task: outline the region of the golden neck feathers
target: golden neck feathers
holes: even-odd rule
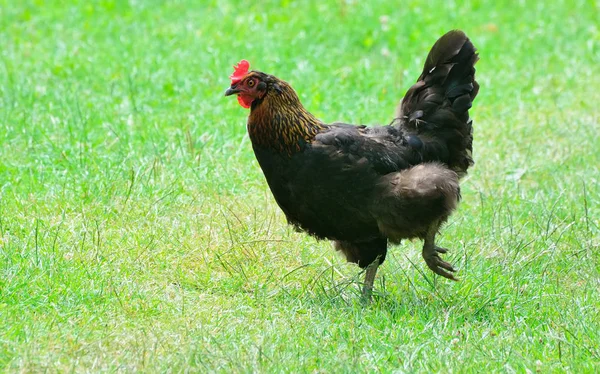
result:
[[[302,150],[304,146],[312,140],[318,132],[326,127],[323,123],[305,109],[293,89],[286,83],[282,81],[278,84],[280,91],[269,91],[259,102],[255,103],[252,107],[247,126],[249,135],[253,145],[274,150],[291,156],[293,154]]]

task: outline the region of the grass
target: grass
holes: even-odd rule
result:
[[[9,372],[121,371],[282,372],[596,372],[600,361],[600,234],[599,146],[600,54],[599,3],[592,1],[519,2],[511,5],[488,1],[447,2],[269,1],[15,1],[0,0],[0,367]],[[442,233],[441,244],[452,249],[447,258],[460,268],[458,284],[435,278],[420,259],[419,242],[394,247],[376,279],[376,302],[364,309],[359,302],[359,268],[345,263],[327,244],[292,231],[274,203],[253,155],[244,127],[246,113],[234,99],[222,97],[233,64],[245,57],[257,68],[292,82],[306,106],[323,120],[387,124],[398,100],[418,75],[427,51],[438,36],[452,28],[464,29],[480,50],[477,76],[482,88],[474,106],[476,166],[463,182],[463,202]]]

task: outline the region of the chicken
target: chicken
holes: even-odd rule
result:
[[[276,201],[291,225],[320,239],[332,240],[336,249],[342,252],[347,260],[366,270],[362,294],[370,299],[378,266],[385,261],[388,243],[397,244],[404,239],[420,239],[424,241],[422,255],[428,267],[437,274],[454,281],[454,267],[439,256],[448,250],[435,245],[435,236],[456,207],[460,198],[459,180],[472,164],[472,124],[468,112],[478,92],[474,66],[478,58],[475,48],[463,31],[453,30],[441,37],[432,48],[427,58],[421,75],[402,100],[390,125],[370,127],[338,123],[326,124],[307,111],[290,85],[274,76],[257,71],[249,71],[249,63],[244,60],[237,64],[225,96],[236,95],[241,106],[250,109],[247,127],[255,155]]]

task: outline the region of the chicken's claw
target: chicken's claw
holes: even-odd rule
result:
[[[440,258],[439,253],[447,253],[447,249],[435,246],[433,251],[428,251],[428,253],[424,253],[424,259],[428,267],[435,273],[451,280],[458,281],[458,279],[452,274],[449,272],[454,272],[456,271],[450,263],[444,261]]]

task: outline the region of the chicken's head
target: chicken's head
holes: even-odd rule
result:
[[[238,101],[243,108],[250,108],[255,101],[262,100],[267,93],[273,82],[270,82],[275,78],[257,71],[249,71],[249,63],[245,60],[241,60],[238,64],[234,66],[234,73],[230,76],[231,82],[231,86],[225,92],[225,96],[237,94]]]

